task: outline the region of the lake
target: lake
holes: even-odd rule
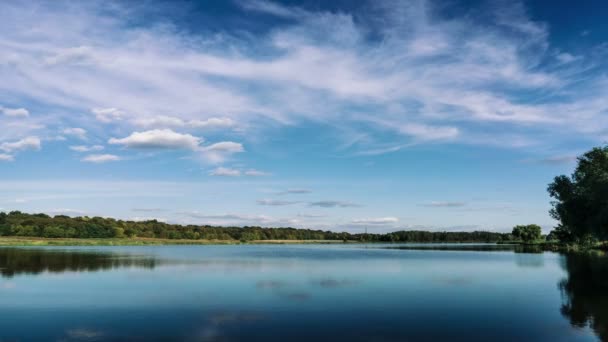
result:
[[[0,248],[0,341],[235,341],[239,340],[280,341],[336,340],[369,341],[442,340],[497,341],[608,341],[608,257],[583,254],[531,253],[508,246],[470,245],[338,245],[266,245]]]

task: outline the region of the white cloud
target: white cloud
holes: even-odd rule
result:
[[[115,121],[119,121],[123,119],[124,113],[121,111],[115,108],[94,108],[91,110],[94,115],[98,121],[105,123],[110,123]]]
[[[241,171],[237,169],[233,169],[224,167],[219,167],[209,172],[209,175],[214,176],[221,176],[236,177],[241,176]]]
[[[21,151],[26,150],[40,150],[41,146],[40,138],[33,136],[16,141],[12,142],[5,142],[0,144],[0,150],[9,153]]]
[[[295,18],[307,15],[306,11],[296,8],[292,8],[281,5],[275,2],[260,0],[248,0],[244,1],[240,1],[239,4],[244,8],[248,10],[259,12],[281,17],[290,18]]]
[[[253,169],[249,169],[245,171],[244,170],[244,175],[249,176],[256,177],[271,176],[272,174],[268,172]]]
[[[62,134],[75,137],[82,140],[86,140],[87,138],[87,132],[85,129],[81,128],[67,128],[62,131]]]
[[[360,205],[351,202],[341,201],[329,200],[325,200],[323,201],[318,201],[309,203],[309,206],[313,206],[327,208],[334,208],[339,207],[337,208],[356,207],[360,207]]]
[[[234,142],[229,141],[225,141],[223,142],[219,142],[202,148],[203,151],[213,152],[230,153],[235,153],[244,152],[244,149],[242,144]]]
[[[193,120],[188,123],[188,125],[194,128],[207,129],[221,129],[232,128],[236,126],[236,122],[229,118],[219,118],[214,117],[204,120]]]
[[[120,139],[116,138],[112,138],[107,142],[110,144],[122,145],[129,148],[152,149],[187,149],[194,150],[198,149],[202,139],[188,134],[177,133],[170,129],[156,129],[142,132],[133,132],[130,136]]]
[[[380,218],[376,218],[358,219],[352,220],[351,224],[360,225],[387,225],[394,224],[399,222],[399,219],[395,217],[382,217]]]
[[[209,163],[214,164],[219,164],[224,162],[229,159],[232,155],[236,153],[240,153],[245,151],[243,145],[239,143],[228,141],[220,142],[207,146],[201,147],[199,151],[202,158]]]
[[[160,115],[160,116],[140,118],[136,119],[134,122],[135,125],[145,127],[184,127],[185,121],[177,117],[166,116]]]
[[[272,206],[285,206],[300,203],[299,201],[289,201],[281,200],[265,199],[261,199],[256,201],[257,205]]]
[[[81,145],[77,145],[79,146],[70,146],[69,149],[73,151],[80,152],[85,152],[100,151],[104,149],[104,146],[100,145],[87,146]]]
[[[150,22],[146,27],[126,25],[134,17],[142,16],[140,9],[121,2],[109,10],[98,4],[76,4],[58,1],[39,11],[35,2],[3,2],[0,14],[0,50],[11,52],[0,55],[0,65],[11,65],[2,69],[0,92],[14,98],[33,98],[50,108],[64,108],[83,113],[68,120],[85,124],[92,115],[81,110],[91,108],[96,120],[133,131],[132,125],[148,128],[229,128],[238,125],[255,131],[252,136],[269,127],[306,122],[320,123],[340,129],[365,130],[369,135],[367,146],[355,146],[362,150],[398,150],[412,143],[452,143],[485,144],[497,141],[488,131],[488,127],[511,135],[522,132],[533,139],[542,133],[564,139],[573,131],[600,143],[608,129],[605,72],[597,72],[605,66],[606,52],[594,47],[584,50],[555,53],[548,26],[532,20],[521,5],[506,2],[486,8],[483,17],[490,18],[491,23],[476,21],[470,12],[448,18],[436,14],[436,1],[369,1],[365,20],[355,20],[359,14],[342,11],[314,11],[260,0],[241,2],[241,8],[288,19],[291,24],[278,26],[254,38],[249,34],[232,35],[223,31],[190,35],[176,26]],[[203,158],[216,164],[226,161],[227,153],[203,153]],[[373,114],[374,120],[358,118],[352,108]],[[37,27],[35,36],[24,32],[26,27]],[[538,139],[542,144],[557,143],[554,139]],[[368,39],[372,32],[377,39]]]
[[[80,159],[84,162],[97,163],[103,163],[122,160],[122,158],[118,156],[110,154],[92,154]]]
[[[556,55],[557,60],[562,63],[570,63],[580,58],[579,56],[575,56],[571,54],[567,53],[560,53]]]
[[[0,106],[0,112],[1,112],[5,115],[11,117],[28,117],[30,113],[27,109],[23,108],[8,108]]]
[[[53,65],[65,63],[79,64],[86,63],[93,56],[93,52],[91,48],[87,46],[78,46],[64,49],[60,49],[58,52],[51,56],[45,58],[46,65]]]
[[[462,207],[466,206],[466,202],[448,201],[433,201],[431,202],[422,204],[422,206],[431,207],[437,207],[441,208],[441,207],[445,208]]]
[[[8,154],[0,153],[0,161],[14,161],[14,156]]]
[[[242,176],[259,177],[272,175],[269,173],[253,169],[249,169],[244,171],[239,169],[222,167],[218,167],[210,171],[208,175],[217,176],[228,176],[237,177]]]
[[[296,194],[308,194],[312,193],[312,190],[303,188],[290,188],[283,191],[278,192],[277,194],[281,195]]]
[[[76,216],[80,216],[86,214],[86,212],[81,210],[76,209],[64,208],[57,208],[53,209],[44,211],[46,213],[50,215],[57,215]]]
[[[194,212],[182,212],[178,214],[189,218],[193,218],[198,220],[202,220],[204,224],[219,225],[236,225],[240,226],[251,225],[259,225],[267,227],[292,226],[297,225],[301,222],[297,219],[289,218],[278,218],[266,215],[237,214],[233,213],[221,214],[202,214],[204,213]]]
[[[174,128],[201,129],[224,129],[233,128],[237,126],[235,121],[229,118],[218,118],[214,117],[204,120],[197,119],[193,120],[185,120],[179,117],[159,115],[159,116],[140,118],[133,120],[134,124],[141,127]]]

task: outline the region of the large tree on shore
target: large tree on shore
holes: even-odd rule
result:
[[[555,199],[552,203],[551,216],[560,222],[554,233],[561,240],[571,241],[585,239],[591,237],[603,240],[608,239],[608,146],[595,148],[578,158],[578,164],[574,172],[570,177],[563,175],[556,177],[548,187],[549,194]]]

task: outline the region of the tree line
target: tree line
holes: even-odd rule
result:
[[[498,242],[512,240],[512,235],[486,231],[464,232],[400,231],[383,234],[358,234],[307,229],[298,229],[289,227],[281,228],[266,228],[249,226],[241,227],[223,227],[204,225],[180,225],[161,222],[156,220],[138,221],[130,221],[99,217],[71,217],[63,215],[50,216],[46,214],[30,214],[17,211],[13,211],[8,213],[0,212],[0,236],[12,236],[58,238],[149,238],[172,239],[253,241],[254,240],[331,240],[377,242]]]

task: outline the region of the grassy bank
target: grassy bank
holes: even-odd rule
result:
[[[224,245],[247,244],[319,244],[344,243],[340,240],[262,240],[248,241],[244,242],[235,240],[207,240],[167,239],[145,238],[117,238],[99,239],[89,238],[85,239],[63,238],[14,237],[0,237],[0,246],[130,246],[153,245]]]

